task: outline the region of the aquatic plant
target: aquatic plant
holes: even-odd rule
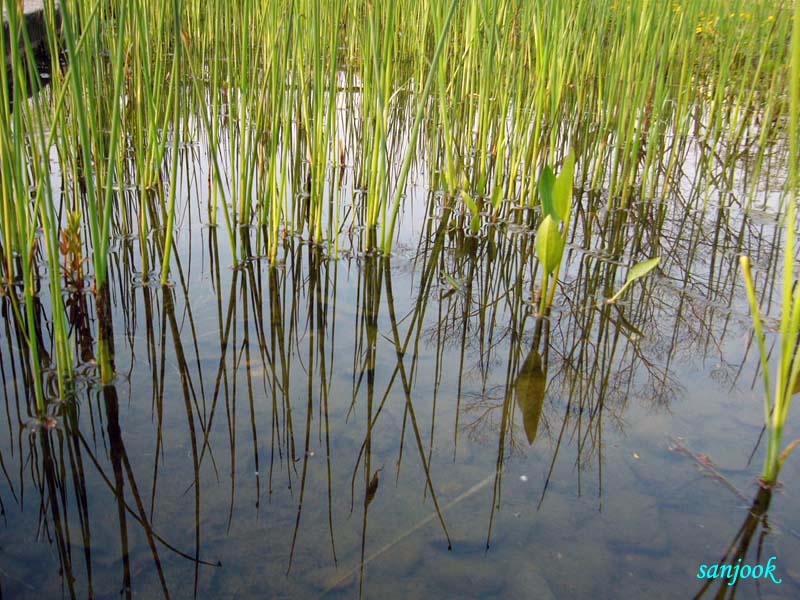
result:
[[[574,154],[570,154],[566,159],[560,174],[556,177],[550,167],[545,167],[539,179],[538,190],[543,218],[537,230],[535,243],[537,254],[543,269],[541,291],[540,314],[544,315],[552,304],[561,264],[561,260],[569,233],[572,210],[573,185],[575,164]]]
[[[800,94],[800,2],[795,2],[791,48],[791,62],[789,146],[789,171],[785,223],[786,240],[783,249],[783,261],[781,311],[779,331],[777,368],[772,372],[769,363],[770,354],[767,349],[759,304],[751,271],[749,258],[745,255],[739,257],[760,355],[764,386],[764,415],[767,434],[767,446],[762,478],[763,482],[770,486],[776,483],[783,464],[790,454],[800,443],[800,439],[792,441],[784,450],[782,446],[783,433],[793,396],[800,391],[800,288],[796,280],[795,261],[798,191],[800,164]]]
[[[68,214],[81,216],[69,243],[80,243],[86,284],[93,288],[98,313],[97,360],[104,382],[113,377],[113,347],[105,305],[113,240],[136,236],[137,259],[146,278],[166,284],[174,281],[176,233],[196,204],[212,227],[224,224],[234,264],[260,255],[278,264],[287,238],[301,234],[337,256],[343,231],[365,248],[390,254],[398,233],[400,217],[420,196],[408,183],[424,174],[457,213],[451,224],[480,235],[499,223],[511,222],[557,179],[545,166],[560,163],[568,170],[567,147],[581,155],[580,189],[586,194],[602,193],[607,210],[661,198],[682,179],[681,166],[691,152],[700,157],[696,188],[756,207],[764,198],[758,180],[780,156],[787,105],[781,92],[789,80],[786,45],[791,23],[782,4],[733,1],[725,12],[751,14],[749,20],[729,17],[711,0],[690,0],[665,11],[655,3],[636,0],[562,3],[555,0],[404,0],[392,6],[352,0],[323,3],[244,0],[238,4],[175,0],[165,5],[80,0],[62,8],[61,30],[56,27],[53,1],[47,1],[50,89],[42,91],[29,42],[15,2],[5,0],[12,29],[20,33],[9,47],[11,69],[2,76],[2,260],[6,283],[25,290],[15,314],[20,318],[33,309],[39,274],[20,258],[42,250],[49,273],[64,275],[58,248]],[[545,197],[537,242],[543,269],[541,311],[552,304],[572,217]],[[62,303],[64,276],[48,279],[60,394],[67,394],[74,354]],[[187,198],[186,182],[193,176],[208,178],[208,190]],[[754,173],[734,192],[744,156]]]
[[[437,42],[426,81],[419,99],[408,145],[402,164],[400,173],[391,202],[391,211],[388,223],[385,219],[382,237],[384,251],[388,253],[391,249],[393,236],[400,204],[409,172],[415,155],[417,140],[425,111],[426,102],[434,81],[434,77],[437,72],[437,66],[444,50],[448,33],[458,4],[457,0],[452,0],[443,23],[440,28]]]
[[[39,332],[34,312],[35,298],[40,285],[35,259],[43,245],[50,273],[59,273],[58,221],[54,204],[49,171],[49,149],[55,138],[55,128],[45,136],[45,125],[48,121],[47,101],[38,94],[41,85],[35,75],[36,65],[30,40],[23,18],[23,5],[7,0],[4,8],[7,15],[9,36],[0,38],[0,53],[7,57],[6,67],[0,73],[0,211],[2,224],[0,236],[0,252],[5,279],[0,295],[7,292],[12,301],[15,316],[22,326],[33,372],[35,398],[40,414],[45,408],[39,341]],[[72,352],[69,344],[64,303],[60,293],[61,279],[52,275],[49,279],[59,396],[68,396],[73,367]],[[63,93],[56,102],[53,119],[57,121],[64,108]],[[53,8],[50,4],[48,24],[52,27]],[[24,303],[24,310],[17,304],[20,296]],[[31,135],[25,135],[32,123]],[[10,46],[4,46],[7,38]],[[39,226],[43,232],[39,237]]]
[[[655,257],[636,264],[629,271],[626,280],[622,287],[611,297],[606,300],[607,303],[613,303],[620,298],[623,294],[636,280],[640,279],[656,268],[660,262],[660,257]]]

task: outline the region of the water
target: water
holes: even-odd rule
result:
[[[477,238],[468,237],[441,195],[428,196],[423,170],[404,209],[400,238],[390,259],[368,254],[344,232],[338,258],[332,247],[310,244],[302,233],[287,236],[277,268],[260,257],[258,229],[242,229],[239,244],[254,256],[235,270],[224,230],[206,227],[205,165],[185,176],[170,288],[160,288],[157,273],[144,272],[142,257],[158,253],[158,230],[141,246],[136,236],[119,234],[112,245],[111,290],[116,377],[112,386],[101,387],[95,361],[96,314],[89,284],[66,294],[80,365],[75,398],[51,403],[49,421],[36,421],[26,356],[8,297],[1,298],[0,364],[5,408],[0,440],[0,597],[409,598],[694,597],[701,589],[698,566],[722,561],[730,546],[750,563],[774,556],[782,583],[739,581],[738,597],[791,598],[800,595],[800,515],[795,511],[800,475],[797,457],[788,459],[765,521],[748,520],[763,456],[761,378],[736,257],[748,253],[774,325],[782,232],[771,207],[745,218],[741,210],[691,193],[608,212],[603,199],[582,196],[553,314],[541,322],[534,309],[539,279],[526,212],[512,210]],[[662,257],[659,272],[636,284],[617,306],[603,303],[623,282],[629,263],[658,254]],[[49,340],[48,309],[39,313],[42,339]],[[358,202],[349,169],[344,197]],[[704,597],[734,590],[718,580]],[[784,439],[798,438],[798,427],[790,423]],[[39,300],[49,306],[45,285]]]

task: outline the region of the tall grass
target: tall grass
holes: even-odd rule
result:
[[[47,115],[46,99],[37,94],[39,86],[31,44],[23,20],[22,5],[7,0],[4,7],[8,17],[9,47],[5,47],[5,35],[0,41],[0,52],[8,57],[7,65],[0,74],[0,205],[2,213],[2,234],[0,238],[0,254],[3,258],[5,285],[0,293],[8,292],[12,301],[16,318],[22,323],[31,360],[37,406],[40,412],[45,408],[42,380],[38,330],[34,313],[34,298],[40,287],[35,259],[43,244],[49,270],[54,273],[60,272],[58,231],[49,171],[49,150],[54,138],[53,130],[46,136]],[[59,395],[67,396],[72,369],[72,355],[68,341],[65,311],[61,293],[61,281],[56,277],[50,277],[50,283]],[[55,120],[63,109],[63,94],[55,104]],[[51,24],[53,11],[50,4],[49,13]],[[25,304],[21,308],[17,301],[21,298]],[[42,237],[37,234],[40,226],[43,231]],[[34,128],[28,131],[27,124],[32,124]],[[29,103],[27,96],[34,95]]]
[[[176,0],[161,6],[141,1],[76,0],[61,6],[62,26],[47,33],[53,72],[51,90],[11,103],[38,86],[29,44],[10,44],[11,68],[2,78],[3,105],[0,126],[3,267],[7,288],[22,284],[18,319],[32,311],[38,277],[25,257],[43,247],[51,275],[64,275],[56,247],[70,215],[80,224],[72,238],[89,264],[101,327],[97,357],[103,381],[113,378],[113,343],[107,306],[108,258],[115,237],[136,236],[144,272],[164,284],[169,283],[181,213],[191,200],[180,197],[181,160],[195,145],[205,151],[208,188],[204,206],[210,227],[224,223],[235,264],[239,265],[256,254],[278,263],[287,239],[298,234],[336,252],[341,231],[360,236],[364,249],[390,254],[402,214],[413,204],[415,176],[429,174],[460,216],[454,222],[476,234],[537,204],[537,183],[547,164],[560,164],[572,148],[581,166],[577,189],[603,195],[609,210],[658,201],[680,182],[688,155],[699,157],[697,186],[750,207],[767,201],[758,178],[771,162],[785,163],[789,39],[792,19],[784,2],[732,0],[723,7],[714,0],[687,0],[666,5],[646,0],[561,2],[557,0],[402,0],[392,4],[351,0],[286,2],[273,0],[224,3]],[[68,327],[61,308],[63,277],[49,277],[58,335],[59,379],[65,394],[72,366]],[[25,32],[14,1],[5,0],[12,30]],[[736,181],[744,159],[753,174],[741,188]],[[255,248],[247,240],[253,227],[258,231]],[[37,353],[30,329],[30,353]]]

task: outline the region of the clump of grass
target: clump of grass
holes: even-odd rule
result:
[[[359,185],[366,191],[365,236],[376,237],[368,244],[389,251],[405,187],[422,139],[435,151],[427,158],[431,171],[443,173],[444,188],[471,214],[470,227],[478,232],[485,216],[484,200],[495,218],[506,202],[533,203],[537,174],[570,146],[582,150],[584,189],[607,189],[609,206],[625,206],[634,195],[665,193],[679,170],[691,131],[706,149],[705,168],[719,162],[730,173],[743,149],[755,149],[756,172],[760,171],[785,109],[778,92],[787,80],[784,44],[788,29],[780,4],[733,1],[724,12],[711,0],[691,0],[665,9],[653,2],[600,0],[596,2],[403,0],[392,7],[356,0],[325,3],[246,0],[235,6],[184,0],[157,9],[137,4],[126,10],[89,0],[71,3],[68,29],[87,40],[73,70],[84,85],[83,98],[70,89],[67,105],[76,109],[56,143],[66,173],[77,177],[89,154],[104,194],[107,180],[138,188],[143,197],[155,194],[162,205],[175,158],[167,156],[171,135],[173,152],[187,138],[203,139],[210,159],[209,222],[216,225],[220,207],[233,244],[237,227],[264,226],[264,251],[275,262],[284,234],[305,230],[318,243],[337,237],[345,199],[333,191],[335,178],[330,175],[341,139],[348,138],[362,170]],[[167,229],[162,249],[161,280],[168,274],[173,211],[157,205],[138,212],[139,234],[143,241],[150,229]],[[121,90],[107,69],[89,70],[90,61],[119,46],[126,52]],[[112,111],[120,99],[121,144],[103,137],[94,117]],[[410,97],[417,108],[408,127],[396,123],[399,105]],[[96,234],[92,206],[85,211],[92,243],[102,240],[102,226]],[[341,121],[336,114],[342,104],[361,114]],[[118,181],[125,160],[132,181]],[[57,52],[64,44],[56,38],[48,42]],[[82,119],[77,111],[99,109]]]
[[[5,284],[2,289],[9,292],[15,315],[25,335],[33,372],[33,384],[38,412],[43,413],[46,408],[42,380],[42,368],[36,319],[34,312],[34,299],[39,287],[35,258],[43,245],[50,273],[60,273],[58,227],[50,182],[49,153],[55,134],[52,130],[45,136],[48,109],[45,98],[41,97],[32,46],[25,27],[22,4],[7,0],[4,7],[8,15],[9,47],[5,47],[5,35],[0,40],[0,54],[9,57],[9,64],[0,73],[0,200],[0,212],[2,224],[0,236],[0,253],[5,259],[2,269],[5,275]],[[69,396],[73,365],[60,279],[53,275],[49,281],[59,396]],[[63,94],[56,103],[54,119],[58,118],[63,108]],[[18,305],[17,284],[21,282],[23,306]]]

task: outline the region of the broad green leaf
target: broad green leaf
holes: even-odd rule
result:
[[[538,257],[548,274],[552,274],[560,264],[565,244],[555,220],[549,215],[544,218],[537,231],[535,244]]]
[[[627,275],[626,284],[628,284],[636,280],[641,278],[657,267],[660,261],[660,257],[655,257],[636,264],[630,270]]]
[[[543,216],[553,216],[553,219],[560,220],[559,216],[555,213],[553,203],[553,190],[555,182],[555,177],[551,168],[547,165],[543,170],[538,181],[538,190],[542,208]]]
[[[522,366],[515,382],[514,387],[517,403],[522,413],[524,428],[529,444],[533,444],[536,437],[541,418],[546,386],[546,372],[542,369],[540,352],[532,349]]]
[[[570,153],[565,161],[561,172],[555,180],[552,195],[553,207],[560,220],[564,221],[568,221],[570,217],[572,200],[575,162],[574,154]]]

